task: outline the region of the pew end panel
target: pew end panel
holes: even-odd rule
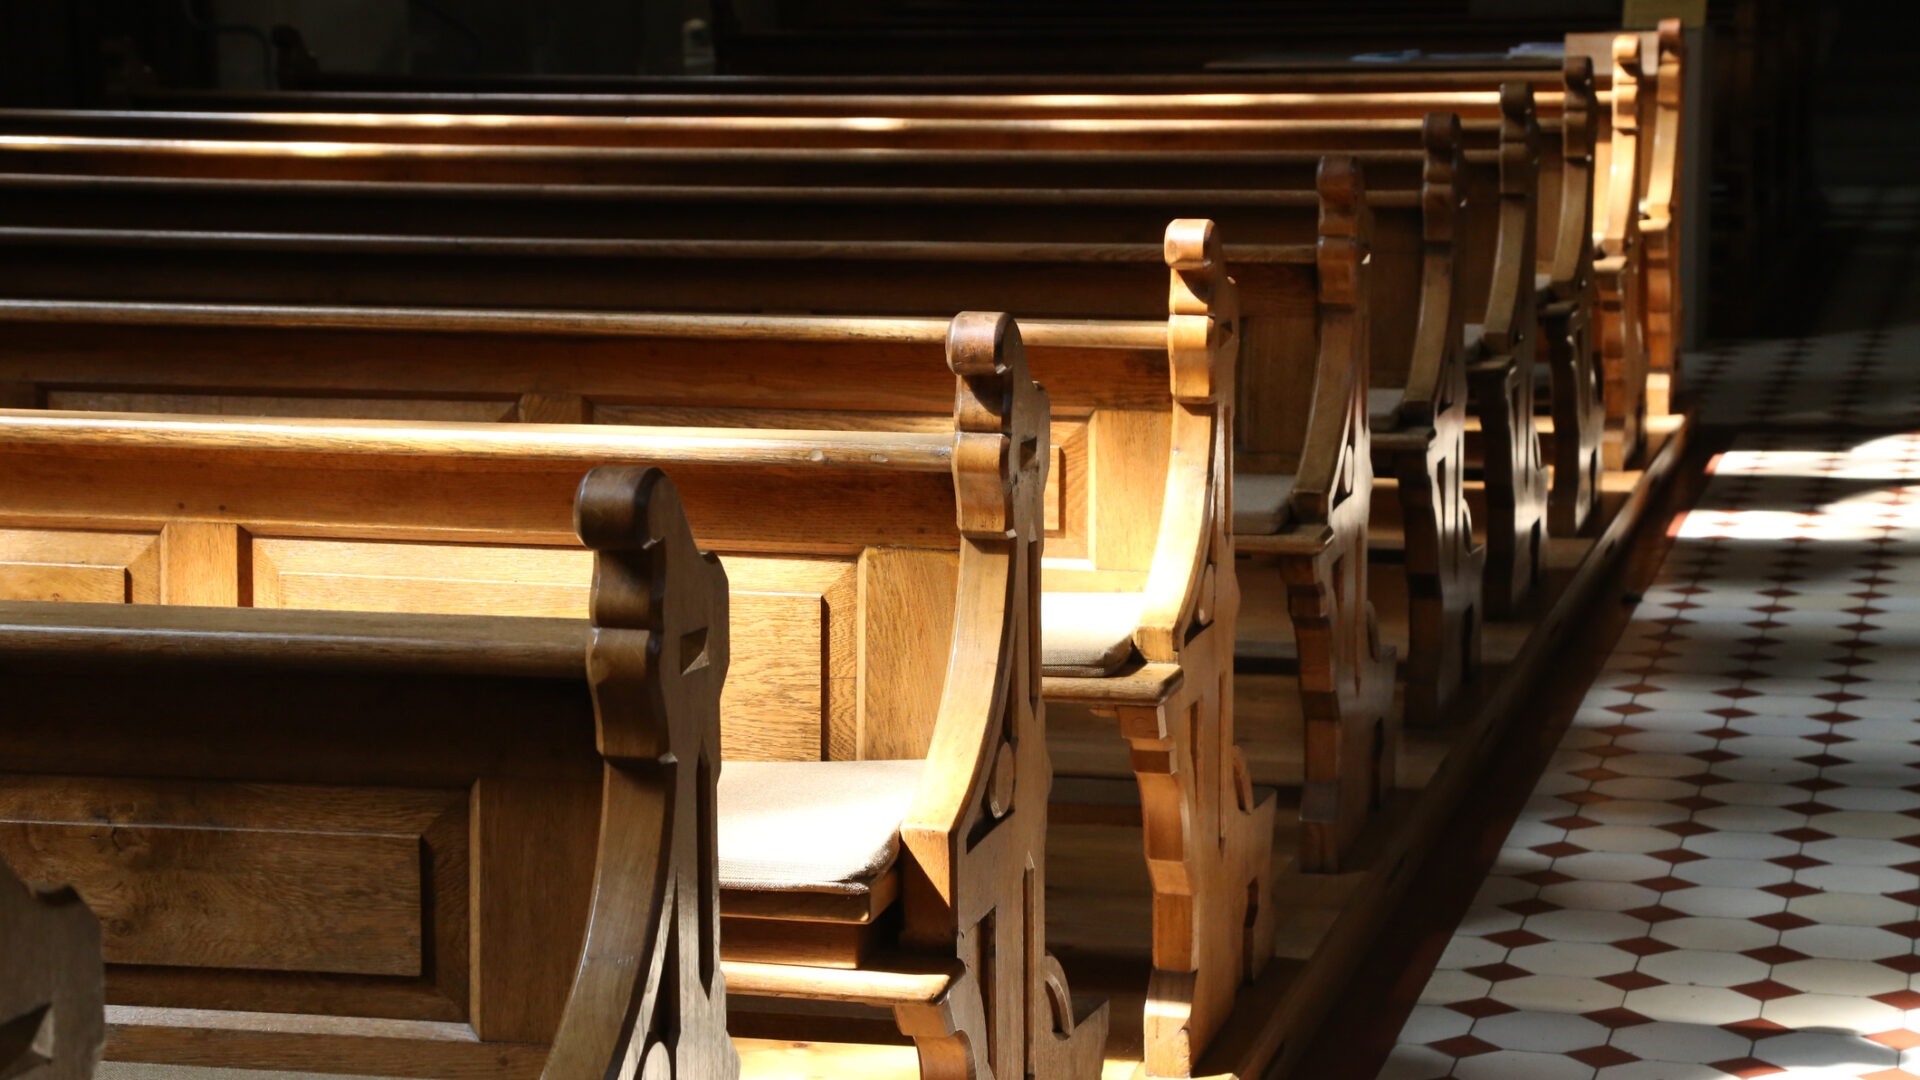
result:
[[[101,1056],[105,1033],[101,924],[73,889],[34,886],[20,880],[0,858],[0,955],[5,957],[5,971],[0,973],[0,1075],[38,1080],[91,1080]]]
[[[1595,196],[1595,148],[1599,115],[1591,57],[1570,54],[1566,60],[1561,154],[1565,161],[1559,195],[1558,233],[1553,240],[1547,290],[1541,294],[1539,356],[1547,366],[1551,390],[1549,407],[1553,423],[1551,487],[1548,496],[1548,530],[1556,537],[1580,536],[1600,509],[1602,453],[1606,420],[1597,350],[1593,337],[1598,301],[1594,275],[1595,243],[1591,222]]]

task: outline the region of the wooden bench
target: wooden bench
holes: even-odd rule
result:
[[[1110,714],[1050,740],[1070,763],[1118,761],[1109,773],[1138,781],[1164,915],[1156,966],[1193,978],[1211,1023],[1249,972],[1241,958],[1269,953],[1272,911],[1264,901],[1275,806],[1271,794],[1240,807],[1248,777],[1230,726],[1231,660],[1237,604],[1226,509],[1233,360],[1239,341],[1233,288],[1210,227],[1195,221],[1170,229],[1171,314],[1159,322],[1114,320],[1026,324],[1034,369],[1052,387],[1054,456],[1047,495],[1043,655],[1049,701]],[[21,405],[93,410],[582,422],[933,431],[952,424],[952,392],[937,364],[950,326],[939,319],[618,315],[563,312],[15,302],[0,305],[19,342],[0,375]],[[1163,994],[1157,1014],[1171,1023],[1172,994]],[[1254,896],[1254,924],[1240,909]]]
[[[737,1076],[718,971],[715,783],[719,768],[719,695],[728,657],[724,574],[693,548],[675,491],[657,470],[603,469],[581,484],[580,530],[598,557],[592,621],[129,606],[101,602],[107,577],[165,604],[215,604],[247,567],[230,525],[174,519],[147,536],[104,517],[79,524],[112,529],[20,528],[19,501],[8,497],[9,547],[37,544],[47,563],[8,565],[0,595],[0,665],[24,716],[0,736],[9,764],[0,852],[31,876],[68,876],[104,917],[115,1059],[412,1075],[600,1077],[630,1061],[689,1075]],[[142,572],[100,564],[102,551],[132,539],[150,544]],[[98,467],[83,448],[52,459],[31,448],[38,470]]]
[[[354,139],[429,138],[439,141],[591,141],[617,130],[625,121],[579,119],[597,114],[966,117],[1181,118],[1278,117],[1406,118],[1427,111],[1454,111],[1471,120],[1497,118],[1501,84],[1524,80],[1536,88],[1543,131],[1561,130],[1568,169],[1563,174],[1550,154],[1542,159],[1541,271],[1554,286],[1541,302],[1551,349],[1571,335],[1584,344],[1587,327],[1564,321],[1591,306],[1563,302],[1586,294],[1590,270],[1581,250],[1610,207],[1639,206],[1643,224],[1675,221],[1680,114],[1679,25],[1670,19],[1660,32],[1641,35],[1649,59],[1658,47],[1662,80],[1656,120],[1650,93],[1641,95],[1638,125],[1656,133],[1651,154],[1639,154],[1640,169],[1607,170],[1597,201],[1591,193],[1592,138],[1598,134],[1603,158],[1610,153],[1612,125],[1589,130],[1595,101],[1591,64],[1602,65],[1600,105],[1612,109],[1613,68],[1606,35],[1571,35],[1565,66],[1539,60],[1426,62],[1411,65],[1309,64],[1281,72],[1113,76],[979,76],[586,80],[610,91],[448,94],[314,93],[185,95],[168,103],[252,112],[294,110],[336,114],[324,118],[180,115],[167,122],[174,132],[241,137],[247,132]],[[1645,302],[1663,307],[1633,315],[1652,357],[1651,399],[1656,412],[1665,410],[1674,367],[1666,329],[1678,318],[1677,246],[1650,239]],[[1555,529],[1568,536],[1582,527],[1595,499],[1593,455],[1598,442],[1556,443]],[[401,111],[440,113],[478,112],[547,114],[519,117],[520,128],[495,117],[472,129],[437,118],[432,128],[404,116],[337,115]],[[1621,417],[1638,417],[1636,405],[1615,401],[1615,460],[1626,460],[1618,440],[1638,441]],[[1556,432],[1563,440],[1586,415],[1566,403],[1556,410]],[[124,118],[89,116],[86,130],[137,132]],[[1626,303],[1639,303],[1633,283],[1608,278]],[[1609,184],[1638,185],[1622,198],[1609,194]],[[1616,351],[1610,362],[1632,364],[1634,359]],[[1615,375],[1614,387],[1641,385]],[[631,83],[634,92],[609,92]],[[1622,350],[1633,342],[1612,337]]]
[[[1085,145],[1062,161],[971,150],[961,158],[963,176],[954,176],[954,156],[926,160],[910,179],[896,153],[877,160],[846,153],[826,154],[817,162],[845,175],[847,165],[880,164],[885,175],[846,177],[847,184],[924,187],[929,208],[906,226],[906,235],[923,236],[927,228],[951,227],[959,212],[944,190],[958,185],[1034,189],[1044,183],[1083,189],[1136,188],[1149,183],[1181,194],[1177,205],[1204,209],[1243,243],[1264,239],[1268,232],[1230,212],[1225,193],[1237,187],[1241,202],[1255,191],[1308,187],[1307,164],[1323,152],[1355,153],[1372,178],[1372,189],[1416,200],[1432,171],[1421,163],[1434,152],[1424,133],[1425,118],[1404,102],[1377,95],[1346,95],[1337,106],[1319,107],[1313,95],[1287,95],[1283,105],[1245,104],[1204,110],[1228,118],[1214,126],[1173,124],[1158,118],[1162,110],[1141,106],[1153,118],[1132,129],[1119,122],[1048,127],[1049,121],[1004,123],[913,119],[887,124],[806,116],[790,118],[724,117],[711,123],[732,125],[715,134],[706,123],[675,118],[508,117],[446,118],[431,126],[406,116],[186,115],[141,114],[83,118],[78,129],[126,133],[149,132],[181,137],[252,134],[247,148],[224,142],[199,143],[202,153],[175,157],[172,164],[139,164],[120,155],[140,156],[140,146],[94,144],[100,154],[66,157],[66,168],[146,171],[171,169],[180,174],[448,179],[456,174],[499,181],[611,183],[644,178],[691,187],[761,182],[759,176],[744,177],[738,160],[688,173],[688,162],[676,161],[674,177],[665,180],[661,159],[636,159],[630,144],[652,140],[675,143],[692,135],[736,140],[743,145],[791,139],[816,142],[971,146],[996,135],[1027,145]],[[1470,259],[1465,278],[1482,295],[1469,322],[1481,327],[1495,358],[1475,387],[1482,411],[1496,410],[1492,437],[1502,445],[1490,467],[1489,602],[1497,615],[1516,611],[1537,576],[1538,550],[1544,530],[1544,472],[1530,431],[1506,418],[1511,400],[1529,414],[1537,270],[1517,257],[1531,241],[1520,222],[1494,230],[1502,189],[1510,199],[1532,199],[1531,160],[1504,160],[1501,146],[1532,139],[1530,107],[1517,95],[1488,119],[1475,121],[1476,152],[1488,166],[1468,188],[1479,216],[1488,220],[1459,245]],[[788,209],[757,220],[729,210],[711,224],[695,220],[684,207],[653,216],[661,224],[644,223],[631,202],[641,195],[596,192],[595,236],[611,226],[650,236],[705,228],[707,235],[780,236],[892,235],[868,217],[899,216],[902,211],[853,213],[853,221],[826,225],[829,209],[823,200],[802,214]],[[523,196],[512,210],[479,212],[460,199],[404,215],[393,190],[383,190],[372,213],[322,209],[302,220],[339,220],[344,228],[367,229],[367,220],[406,221],[400,228],[465,233],[461,218],[485,217],[487,230],[519,230],[522,235],[553,235],[553,214],[541,217]],[[1578,528],[1595,492],[1599,442],[1591,420],[1593,408],[1573,404],[1559,410],[1577,466],[1563,470],[1560,516]],[[522,144],[461,152],[449,145],[342,148],[343,158],[289,162],[274,138],[309,140],[343,138]],[[1145,180],[1137,167],[1148,155],[1084,157],[1085,148],[1141,144],[1148,135],[1157,146],[1178,138],[1199,138],[1196,148],[1173,157],[1157,151],[1153,179]],[[1588,270],[1577,245],[1563,258],[1544,262],[1558,284],[1543,297],[1550,303],[1565,293],[1582,297]],[[1299,111],[1330,115],[1347,108],[1397,118],[1401,123],[1249,122],[1238,117]],[[1273,153],[1262,162],[1275,165],[1287,146],[1298,146],[1289,173],[1254,175],[1253,162],[1232,157],[1233,148],[1257,147]],[[1042,215],[1050,228],[1063,229],[1062,207],[1079,207],[1100,198],[1086,190],[1056,193]],[[1002,225],[1011,234],[1034,235],[1012,213],[1015,191],[997,189]],[[1562,396],[1591,395],[1592,379],[1583,370],[1565,375]],[[215,209],[210,219],[259,228],[263,219]],[[1517,354],[1522,361],[1503,389],[1502,382],[1499,357]],[[1052,104],[1021,99],[1022,115],[1051,116]],[[33,167],[52,167],[49,145],[30,146]],[[1076,234],[1083,239],[1107,239],[1116,227],[1091,226]],[[792,170],[762,169],[786,186],[800,182]],[[1569,229],[1555,220],[1553,236],[1586,234],[1583,219]],[[579,151],[539,152],[530,144],[580,146]],[[873,102],[882,110],[917,99],[896,96]],[[1455,98],[1444,95],[1407,95],[1445,106]],[[334,189],[310,192],[319,202],[345,193]],[[17,113],[17,124],[37,130],[32,117]],[[1207,189],[1209,200],[1195,204],[1189,193]],[[757,99],[721,98],[749,109]],[[610,225],[608,212],[627,219],[623,226]],[[1145,214],[1139,195],[1124,202]],[[1584,351],[1574,351],[1572,363],[1586,364]],[[1585,199],[1555,201],[1583,209]],[[621,145],[602,154],[586,147]],[[169,143],[161,155],[175,155],[179,148]],[[1064,108],[1077,117],[1077,98]],[[866,196],[843,190],[841,200]],[[825,97],[827,102],[873,100]]]
[[[515,307],[528,304],[621,311],[651,308],[718,311],[784,310],[926,314],[938,297],[975,297],[1043,316],[1165,318],[1168,300],[1163,277],[1142,272],[1148,264],[1164,270],[1164,244],[872,244],[486,241],[482,243],[313,237],[159,236],[13,230],[0,234],[16,256],[0,266],[5,294],[18,297],[289,301],[319,298],[355,303]],[[1270,386],[1249,383],[1258,372],[1242,362],[1237,407],[1270,442],[1236,466],[1243,473],[1291,476],[1299,469],[1316,393],[1329,364],[1364,363],[1365,338],[1329,334],[1320,244],[1246,252],[1261,257],[1265,287],[1242,303],[1242,340],[1259,340],[1271,351]],[[1283,530],[1316,520],[1311,499],[1288,502]],[[1291,641],[1291,624],[1283,618],[1266,623],[1276,640]],[[1290,759],[1292,772],[1274,775],[1277,782],[1299,783],[1298,759]],[[1333,382],[1356,393],[1365,387],[1342,374]],[[1346,235],[1330,234],[1334,247],[1349,243]]]
[[[90,1080],[100,1059],[105,1027],[100,923],[73,890],[34,888],[18,879],[4,859],[0,859],[0,956],[5,956],[5,970],[0,975],[0,1075],[48,1080]]]
[[[1047,439],[1045,396],[1025,378],[1017,340],[1004,317],[959,320],[950,353],[959,377],[955,419],[945,432],[803,432],[241,419],[18,410],[0,420],[12,484],[5,509],[9,540],[41,565],[92,565],[120,582],[119,598],[177,599],[185,582],[202,602],[436,612],[508,611],[550,618],[491,620],[523,636],[543,629],[584,645],[587,564],[570,540],[572,477],[585,461],[673,467],[689,518],[726,561],[735,631],[723,712],[719,858],[723,958],[737,1033],[788,997],[880,1010],[918,1043],[927,1074],[1093,1075],[1105,1040],[1105,1010],[1076,1018],[1061,971],[1043,951],[1047,761],[1031,632]],[[291,700],[334,719],[327,738],[273,754],[282,782],[315,781],[350,748],[357,765],[372,744],[395,756],[382,781],[456,794],[420,827],[469,805],[460,770],[477,767],[463,740],[384,727],[319,691]],[[317,994],[310,978],[205,971],[147,985],[149,994],[247,995],[255,1002]],[[390,983],[361,1008],[414,1020],[465,1020],[465,983],[437,982],[432,968],[411,994]],[[518,863],[549,848],[598,799],[591,783],[541,816],[537,830],[490,834],[483,816],[473,835]],[[515,770],[557,769],[552,732],[515,724],[506,733],[520,741],[477,755]],[[513,968],[512,993],[474,999],[475,1027],[501,1012],[538,1034],[540,1017],[518,1017],[542,968]],[[171,774],[206,767],[133,738],[95,731],[86,743]],[[461,683],[484,687],[463,725],[514,703],[468,667]],[[142,1049],[148,1060],[202,1052],[155,1028]],[[394,1075],[406,1063],[329,1060],[353,1071]],[[462,968],[466,949],[429,949],[434,966]],[[458,859],[468,827],[426,845]],[[856,829],[845,825],[849,784],[864,791]],[[312,612],[299,616],[354,621],[418,617]],[[815,1012],[811,1030],[830,1041],[836,1026]],[[507,905],[492,928],[508,933],[519,905]],[[566,891],[547,881],[541,905],[559,904]],[[531,1075],[524,1058],[499,1066],[503,1075]],[[645,692],[630,678],[616,684],[622,696]],[[536,943],[513,933],[500,949]]]
[[[1374,209],[1376,274],[1408,299],[1380,305],[1371,341],[1380,474],[1398,481],[1396,516],[1404,527],[1411,618],[1407,706],[1415,720],[1435,720],[1477,665],[1480,614],[1489,606],[1500,615],[1516,610],[1537,577],[1543,529],[1545,475],[1530,425],[1532,265],[1525,257],[1532,223],[1525,217],[1454,238],[1451,207],[1468,194],[1458,177],[1456,136],[1437,121],[1398,127],[1413,161],[1382,154],[1402,175]],[[398,198],[391,189],[258,188],[258,216],[226,221],[259,225],[275,220],[359,230],[407,220],[411,229],[458,229],[460,220],[482,220],[496,230],[518,221],[526,235],[553,236],[556,215],[598,235],[884,240],[969,238],[1013,242],[1028,237],[1081,241],[1146,241],[1159,235],[1167,218],[1198,204],[1244,241],[1227,254],[1251,276],[1256,265],[1275,260],[1248,244],[1291,244],[1279,261],[1299,263],[1316,238],[1319,204],[1314,153],[1300,152],[1283,172],[1264,171],[1258,190],[1210,189],[1207,169],[1193,168],[1169,190],[1111,191],[1092,187],[1129,169],[1128,164],[1081,165],[1069,181],[1058,167],[1048,178],[1086,188],[971,191],[867,188],[798,191],[692,187],[599,192],[580,203],[595,210],[591,221],[535,188],[468,192],[468,198],[435,204],[429,188]],[[1489,604],[1480,604],[1481,565],[1460,499],[1464,474],[1460,437],[1468,400],[1462,366],[1474,364],[1476,396],[1503,453],[1488,453]],[[1257,333],[1243,369],[1256,387],[1277,381],[1262,372],[1275,349]],[[1490,176],[1470,187],[1476,213],[1496,214],[1499,186]],[[1241,449],[1258,452],[1266,435],[1254,426],[1265,409],[1243,409]],[[51,211],[29,198],[18,208],[22,218],[80,220],[78,210]],[[1249,279],[1257,311],[1273,309],[1263,275]],[[1461,345],[1461,321],[1483,327],[1472,355]],[[1455,289],[1454,252],[1471,253],[1473,265],[1459,271],[1468,285]],[[133,224],[143,211],[103,208],[110,220]],[[1024,311],[1050,313],[1045,293],[1034,293]],[[177,205],[155,211],[170,223],[189,219]],[[785,306],[789,301],[769,289],[757,301]],[[1508,140],[1529,138],[1524,125],[1509,123]],[[939,169],[926,168],[918,182],[945,180]],[[1517,187],[1525,162],[1510,167]]]

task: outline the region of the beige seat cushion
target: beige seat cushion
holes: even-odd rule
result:
[[[1405,388],[1375,388],[1368,391],[1368,410],[1370,426],[1390,428],[1397,426],[1398,420],[1398,411],[1405,399]]]
[[[1234,532],[1244,535],[1273,535],[1286,526],[1291,517],[1290,500],[1296,479],[1291,475],[1235,473],[1233,480]]]
[[[1132,635],[1137,627],[1143,600],[1139,593],[1081,593],[1047,592],[1042,595],[1042,668],[1045,675],[1076,677],[1102,677],[1114,673],[1131,658],[1133,651]]]
[[[924,769],[922,760],[872,760],[868,761],[724,762],[718,784],[718,876],[721,889],[862,894],[893,866],[900,850],[899,831]]]

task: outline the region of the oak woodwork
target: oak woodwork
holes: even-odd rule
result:
[[[105,1030],[101,929],[99,921],[71,887],[37,887],[21,881],[4,859],[0,859],[0,955],[5,957],[4,973],[0,975],[0,1075],[38,1080],[90,1080],[100,1060]]]

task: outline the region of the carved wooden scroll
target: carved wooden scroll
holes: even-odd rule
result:
[[[737,1077],[739,1061],[727,1033],[725,995],[720,969],[716,786],[720,767],[720,695],[729,661],[728,581],[715,556],[697,550],[678,493],[658,469],[605,465],[584,477],[575,506],[580,540],[596,553],[591,609],[594,630],[586,662],[604,765],[602,813],[591,916],[574,982],[543,1076],[547,1080],[600,1080],[607,1077]]]
[[[1225,1021],[1241,985],[1256,975],[1271,952],[1273,917],[1268,895],[1275,798],[1256,801],[1248,770],[1234,738],[1232,659],[1239,595],[1231,557],[1232,393],[1239,343],[1237,291],[1211,220],[1181,219],[1168,226],[1164,243],[1170,271],[1169,359],[1173,408],[1166,494],[1136,647],[1148,662],[1178,662],[1182,679],[1160,702],[1115,707],[1141,794],[1145,851],[1154,892],[1153,970],[1144,1011],[1145,1069],[1150,1077],[1189,1077],[1197,1058]]]
[[[101,1057],[104,1034],[104,976],[101,929],[95,916],[72,890],[41,891],[21,883],[4,861],[0,861],[0,1076],[13,1080],[90,1080]]]
[[[1425,118],[1422,199],[1423,250],[1419,317],[1405,395],[1394,424],[1374,429],[1371,453],[1376,467],[1396,477],[1404,527],[1410,645],[1403,669],[1405,720],[1417,724],[1437,723],[1459,688],[1479,667],[1482,575],[1485,552],[1475,541],[1463,484],[1468,389],[1456,250],[1465,162],[1457,115],[1435,113]]]
[[[1563,71],[1562,151],[1564,158],[1558,234],[1551,273],[1551,292],[1541,311],[1541,354],[1550,367],[1554,429],[1552,482],[1548,498],[1549,529],[1556,536],[1578,535],[1599,505],[1603,438],[1606,418],[1593,339],[1593,323],[1596,300],[1593,269],[1594,152],[1598,109],[1591,57],[1569,55]]]
[[[1481,353],[1470,370],[1474,403],[1482,424],[1487,516],[1486,614],[1493,617],[1511,617],[1524,605],[1539,576],[1545,529],[1546,477],[1533,417],[1533,354],[1537,320],[1536,241],[1537,132],[1531,83],[1511,82],[1502,86],[1497,250]]]
[[[1104,1051],[1108,1019],[1105,1004],[1090,1016],[1076,1018],[1063,970],[1045,950],[1045,841],[1051,770],[1045,738],[1038,642],[1043,494],[1048,464],[1049,412],[1045,391],[1031,381],[1017,330],[1005,314],[963,313],[952,322],[947,348],[950,366],[959,379],[953,464],[961,540],[952,651],[924,775],[902,828],[903,945],[956,959],[963,970],[935,1002],[895,1006],[900,1027],[917,1041],[923,1078],[1097,1076]]]
[[[1595,324],[1608,428],[1604,450],[1604,467],[1617,470],[1638,459],[1644,440],[1646,355],[1643,337],[1645,298],[1638,206],[1639,184],[1639,81],[1641,46],[1638,34],[1622,34],[1614,39],[1610,163],[1604,190],[1597,199],[1595,276],[1598,301]]]
[[[1658,60],[1653,128],[1639,228],[1645,248],[1646,336],[1649,369],[1647,413],[1666,416],[1680,390],[1680,342],[1682,338],[1682,315],[1679,214],[1684,98],[1684,41],[1680,19],[1662,19],[1657,30]]]
[[[1348,156],[1330,156],[1322,159],[1318,181],[1321,212],[1317,253],[1322,321],[1314,406],[1292,502],[1296,515],[1324,526],[1324,541],[1314,558],[1282,560],[1298,647],[1300,687],[1307,727],[1301,865],[1309,871],[1334,871],[1392,781],[1394,752],[1398,741],[1392,707],[1394,655],[1380,644],[1376,616],[1367,593],[1366,531],[1372,482],[1367,409],[1368,378],[1365,196],[1360,167]]]

